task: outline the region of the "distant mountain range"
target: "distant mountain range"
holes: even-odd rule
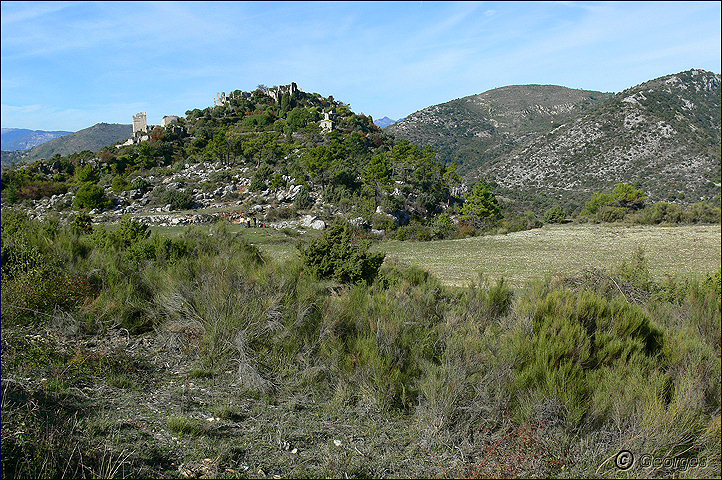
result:
[[[25,151],[2,151],[2,163],[3,167],[16,163],[22,163],[51,158],[58,153],[62,156],[86,150],[95,152],[106,146],[112,145],[117,142],[129,138],[132,134],[132,124],[117,124],[99,123],[91,127],[59,137]]]
[[[73,133],[69,131],[51,131],[35,130],[12,128],[2,128],[1,133],[1,148],[3,151],[22,150],[26,150],[59,137]]]
[[[579,206],[595,190],[610,190],[618,182],[631,183],[644,190],[652,200],[672,200],[688,203],[720,196],[720,75],[702,70],[691,70],[655,79],[614,94],[543,85],[508,86],[426,108],[383,130],[397,138],[434,146],[441,160],[458,162],[467,182],[482,178],[497,185],[497,191],[521,204],[529,203],[540,196],[569,205]]]
[[[396,123],[404,119],[405,118],[402,118],[398,120],[394,120],[386,116],[382,118],[374,121],[374,124],[381,128],[383,128]]]

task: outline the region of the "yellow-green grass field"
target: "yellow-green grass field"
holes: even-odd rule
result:
[[[624,260],[630,259],[638,246],[643,248],[653,277],[660,278],[666,274],[670,275],[713,272],[720,268],[721,232],[720,225],[660,226],[574,224],[570,225],[547,225],[542,228],[502,235],[493,235],[461,239],[428,242],[394,241],[380,243],[374,247],[387,253],[386,261],[396,261],[428,269],[446,285],[464,285],[478,279],[478,271],[493,279],[502,276],[518,287],[534,278],[556,273],[571,275],[592,268],[608,271],[611,266],[617,266]]]
[[[529,280],[551,274],[574,275],[586,269],[594,268],[606,271],[631,258],[638,246],[644,249],[652,275],[658,279],[667,274],[671,275],[714,272],[721,266],[721,225],[652,226],[595,224],[567,224],[563,225],[546,225],[542,228],[501,235],[489,235],[462,239],[420,242],[414,241],[385,241],[374,244],[372,249],[386,252],[386,261],[418,266],[429,270],[446,285],[462,286],[478,280],[478,271],[493,279],[503,276],[513,285],[521,287]],[[238,225],[230,225],[231,230],[239,232],[244,239],[255,245],[270,258],[280,262],[298,257],[297,240],[301,238],[307,241],[320,236],[321,232],[310,231],[297,238],[271,228],[242,228]],[[179,235],[187,227],[152,227],[153,231],[170,235]]]

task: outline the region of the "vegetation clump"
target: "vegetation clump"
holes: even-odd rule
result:
[[[301,257],[304,264],[312,274],[319,278],[333,279],[343,283],[353,283],[361,281],[372,283],[384,259],[384,253],[372,253],[368,251],[370,246],[368,241],[355,239],[351,227],[345,222],[337,221],[324,233],[323,237],[313,242],[301,250]]]

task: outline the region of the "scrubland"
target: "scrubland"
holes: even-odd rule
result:
[[[168,236],[129,221],[112,230],[96,226],[91,233],[2,211],[2,476],[98,478],[151,477],[259,478],[264,477],[598,477],[720,477],[720,293],[719,226],[664,228],[559,227],[449,242],[378,244],[388,256],[373,281],[350,284],[315,278],[292,250],[296,238],[249,236],[221,222],[207,230],[191,226]],[[287,252],[275,261],[272,252]]]

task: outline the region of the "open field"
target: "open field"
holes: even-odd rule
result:
[[[541,228],[502,235],[490,235],[461,239],[423,242],[413,241],[385,241],[374,244],[372,249],[386,252],[387,260],[427,268],[446,285],[463,286],[478,278],[476,272],[481,272],[493,279],[502,276],[516,286],[521,286],[529,280],[557,273],[569,275],[591,268],[606,270],[630,258],[638,246],[644,249],[653,276],[712,272],[718,270],[721,261],[720,244],[722,240],[720,225],[651,226],[629,225],[570,224],[566,225],[547,225]],[[298,256],[296,244],[299,239],[309,240],[320,236],[320,231],[310,231],[296,237],[271,228],[244,228],[232,223],[229,227],[276,261],[283,262]],[[172,236],[179,235],[186,227],[150,227],[153,231]]]
[[[585,269],[594,268],[605,270],[631,257],[638,245],[644,249],[653,276],[658,278],[666,274],[702,273],[716,271],[720,266],[720,225],[680,226],[673,227],[579,224],[575,225],[547,225],[542,228],[503,235],[494,235],[462,239],[427,242],[397,241],[384,242],[373,247],[387,252],[387,259],[430,269],[445,285],[464,285],[476,279],[479,271],[492,278],[503,276],[518,287],[531,279],[554,273],[571,274]]]

